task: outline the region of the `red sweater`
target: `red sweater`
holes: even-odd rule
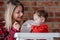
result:
[[[0,40],[14,40],[14,34],[17,32],[19,32],[19,30],[17,30],[12,27],[13,28],[9,31],[8,31],[2,26],[0,26]]]
[[[48,32],[48,26],[46,24],[42,24],[38,26],[36,26],[32,25],[31,30],[32,33],[44,33]]]

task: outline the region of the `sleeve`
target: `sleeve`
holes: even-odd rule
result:
[[[20,30],[16,30],[16,29],[12,27],[12,28],[9,32],[9,33],[5,39],[10,40],[14,40],[14,35],[16,32],[20,32]]]
[[[0,40],[4,40],[4,38],[8,35],[8,31],[4,28],[3,29],[3,25],[1,29],[0,27]]]

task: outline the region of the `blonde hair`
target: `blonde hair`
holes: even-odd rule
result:
[[[8,31],[11,29],[12,25],[12,15],[13,11],[16,6],[15,6],[10,3],[6,5],[8,6],[7,7],[5,13],[5,23],[6,21],[5,26]]]
[[[6,21],[5,26],[8,31],[12,28],[13,20],[12,16],[14,11],[17,6],[21,6],[22,8],[22,12],[24,12],[24,7],[22,3],[21,3],[17,0],[11,0],[7,2],[7,4],[5,14],[5,23]]]

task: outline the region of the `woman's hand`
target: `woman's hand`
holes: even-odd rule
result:
[[[20,28],[20,24],[17,22],[16,21],[13,25],[13,27],[17,30],[21,29]]]

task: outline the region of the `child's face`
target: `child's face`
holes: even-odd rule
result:
[[[20,7],[19,5],[18,8],[17,6],[13,13],[13,19],[16,21],[20,22],[22,18],[23,14],[21,5]]]
[[[35,23],[40,24],[44,22],[45,20],[45,18],[41,16],[40,18],[38,15],[38,13],[35,13],[33,17],[35,22]]]

